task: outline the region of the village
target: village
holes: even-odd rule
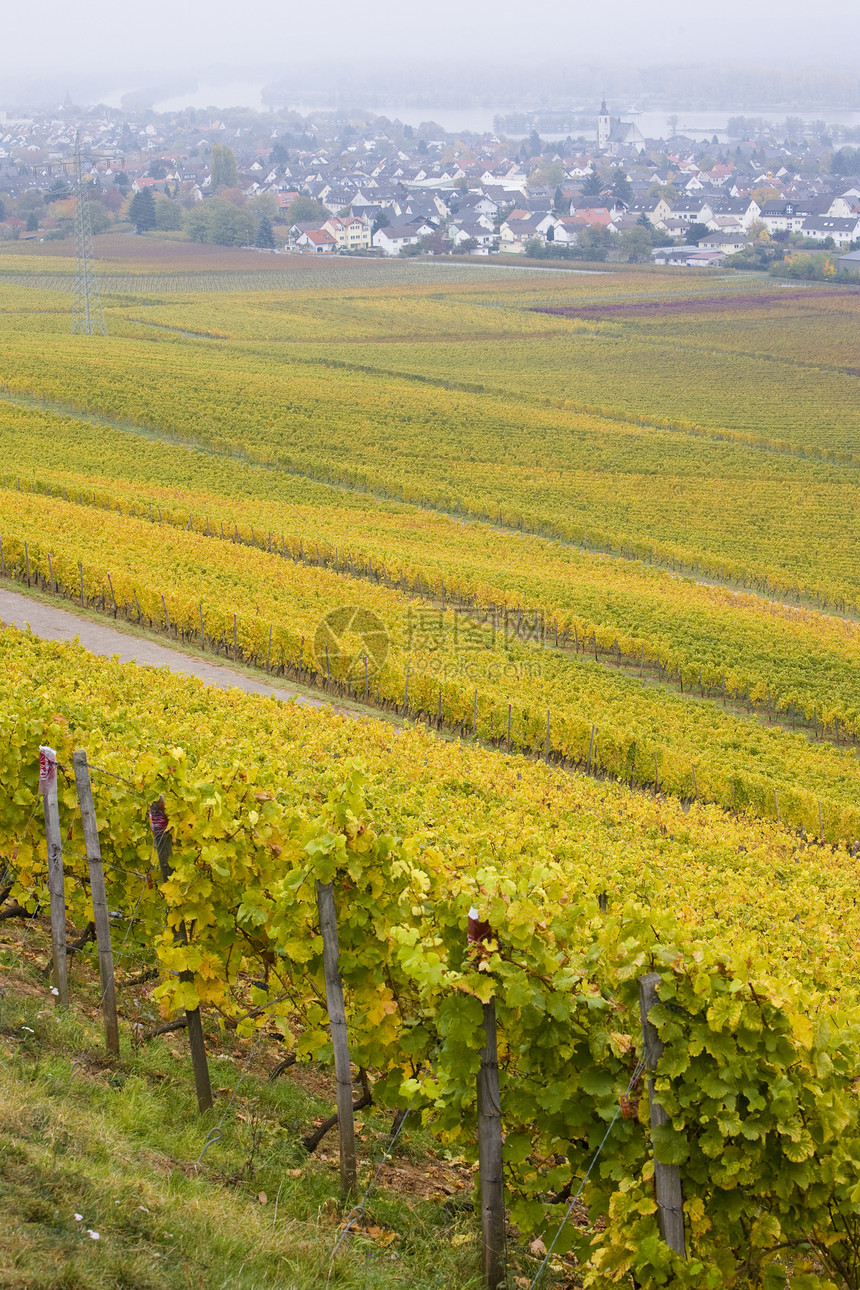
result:
[[[645,139],[635,122],[615,116],[604,100],[594,114],[594,137],[543,141],[535,130],[523,139],[443,132],[429,121],[419,129],[367,113],[262,114],[243,109],[230,112],[124,113],[103,107],[84,111],[69,103],[55,112],[24,119],[0,116],[0,240],[51,240],[69,236],[73,216],[71,190],[75,141],[79,136],[94,233],[124,230],[301,255],[501,255],[643,262],[699,268],[765,266],[798,250],[832,250],[839,273],[860,273],[860,150],[838,139],[836,130],[791,119],[764,132],[758,122],[754,138],[699,139],[676,133],[665,139]]]

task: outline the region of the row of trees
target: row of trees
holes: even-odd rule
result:
[[[225,245],[254,245],[267,249],[275,248],[272,203],[259,201],[244,203],[216,195],[184,212],[179,202],[146,188],[135,194],[127,206],[126,217],[135,227],[139,234],[152,231],[182,231],[190,240]]]

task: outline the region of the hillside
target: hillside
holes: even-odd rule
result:
[[[559,1202],[580,1193],[585,1207],[556,1239],[558,1285],[639,1284],[855,1287],[858,1026],[856,854],[860,830],[860,636],[855,558],[859,408],[850,345],[857,293],[629,270],[584,276],[364,264],[343,277],[252,274],[120,263],[105,304],[109,338],[70,336],[57,265],[16,256],[3,276],[0,548],[6,584],[349,705],[351,716],[209,687],[5,629],[0,634],[0,772],[6,903],[38,919],[47,899],[38,745],[57,749],[70,933],[84,930],[92,910],[71,762],[75,748],[89,755],[111,907],[122,915],[122,947],[157,974],[155,999],[165,1019],[201,1005],[206,1024],[231,1034],[238,1063],[282,1047],[304,1072],[325,1072],[333,1061],[315,884],[334,884],[351,1060],[378,1108],[407,1109],[424,1125],[420,1149],[475,1163],[475,1081],[488,1002],[498,1017],[509,1249],[529,1280],[535,1251],[559,1232]],[[637,978],[654,969],[662,976],[655,1020],[665,1047],[658,1086],[673,1127],[652,1137],[643,1089]],[[658,1240],[651,1181],[654,1149],[681,1172],[689,1257],[682,1266]],[[171,833],[173,876],[158,873],[147,807],[162,798]],[[471,1285],[476,1227],[466,1224],[445,1284]],[[420,1237],[409,1235],[411,1285],[433,1285]],[[477,949],[466,940],[471,908],[489,924]]]

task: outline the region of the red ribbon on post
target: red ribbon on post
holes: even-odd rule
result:
[[[38,788],[39,794],[43,796],[56,787],[57,765],[57,752],[48,746],[39,746],[39,784]]]
[[[167,832],[169,825],[166,809],[163,796],[156,801],[152,803],[149,808],[149,818],[154,838],[156,841]]]
[[[489,921],[481,921],[478,909],[472,905],[468,914],[468,942],[470,946],[489,940],[493,938],[493,932]]]

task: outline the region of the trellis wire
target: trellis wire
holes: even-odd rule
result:
[[[365,1208],[366,1203],[377,1182],[380,1172],[392,1153],[396,1143],[414,1106],[419,1090],[416,1089],[395,1133],[391,1137],[359,1204],[351,1209],[347,1217],[347,1223],[340,1235],[330,1257],[330,1262],[333,1261],[338,1251],[355,1222],[366,1213]],[[432,1067],[432,1063],[442,1045],[438,1043],[428,1062],[428,1067]]]
[[[258,1031],[255,1041],[250,1049],[242,1070],[220,1119],[217,1125],[209,1131],[202,1149],[194,1164],[199,1165],[209,1148],[222,1138],[222,1127],[240,1086],[245,1078],[251,1061],[263,1038],[264,1032],[262,1026]]]
[[[0,987],[0,999],[5,998],[8,979],[21,957],[25,943],[41,907],[42,901],[41,896],[37,901],[33,912],[25,927],[24,934],[19,944],[17,953],[9,966],[4,973]]]
[[[37,899],[34,910],[27,923],[15,957],[4,973],[0,987],[0,999],[5,998],[8,980],[12,972],[20,959],[28,937],[42,904],[42,896]],[[13,855],[23,841],[38,811],[41,799],[37,795],[30,816],[13,849]],[[4,871],[3,882],[11,871],[8,864]]]
[[[535,1290],[542,1276],[563,1229],[567,1223],[576,1202],[579,1198],[598,1160],[622,1109],[621,1099],[619,1104],[600,1144],[592,1157],[585,1174],[576,1192],[572,1197],[561,1223],[528,1289]],[[625,1095],[628,1097],[646,1067],[646,1061],[641,1057],[629,1081]]]
[[[114,972],[119,962],[124,958],[129,958],[143,966],[149,966],[129,953],[125,953],[125,946],[135,921],[140,904],[147,886],[147,879],[145,875],[140,890],[118,953],[113,958]],[[107,985],[100,996],[98,1008],[102,1007],[107,987]]]
[[[35,798],[32,810],[26,824],[25,825],[12,849],[13,857],[24,840],[24,839],[40,807],[41,798],[37,795]],[[4,868],[3,875],[0,879],[0,886],[4,883],[11,872],[11,865],[8,861]]]

